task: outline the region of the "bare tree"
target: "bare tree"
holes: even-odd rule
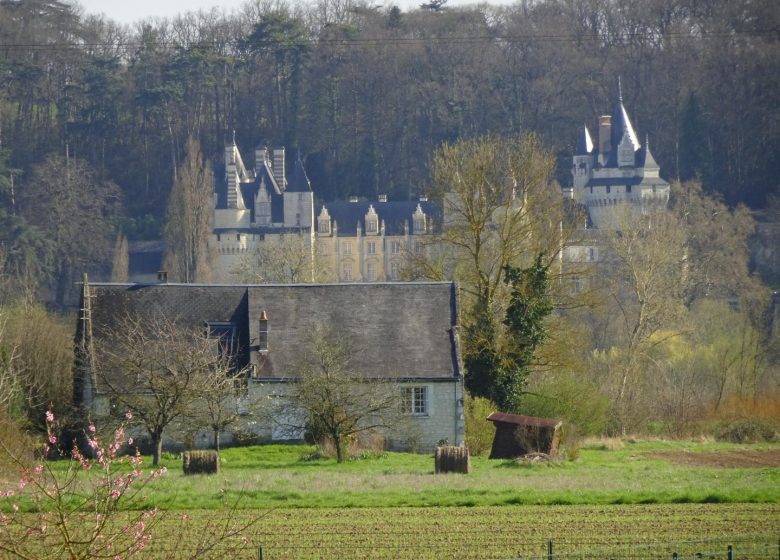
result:
[[[111,273],[111,282],[128,282],[129,266],[129,261],[128,242],[127,238],[123,233],[118,234],[114,249]]]
[[[289,402],[300,414],[297,419],[292,415],[286,415],[286,427],[293,431],[309,430],[330,440],[334,445],[338,462],[344,462],[349,437],[362,433],[397,427],[402,412],[401,392],[398,386],[390,381],[360,376],[350,368],[350,360],[355,351],[346,339],[340,337],[319,326],[313,332],[298,365],[297,376],[288,396]]]
[[[652,348],[670,337],[679,336],[679,321],[684,312],[683,298],[690,275],[686,265],[686,230],[674,214],[663,209],[658,209],[642,214],[627,207],[624,213],[616,213],[615,218],[603,235],[607,251],[600,278],[614,328],[613,336],[614,346],[618,351],[614,354],[609,366],[614,374],[613,396],[619,424],[624,432],[633,426],[631,418],[638,409],[634,400],[640,396],[641,374]]]
[[[232,377],[231,360],[219,352],[219,341],[210,338],[205,330],[186,329],[165,318],[158,318],[147,322],[127,316],[98,351],[104,361],[99,369],[102,378],[111,393],[113,399],[132,411],[135,417],[147,430],[153,445],[153,464],[158,465],[164,433],[174,422],[197,415],[195,408],[204,394],[221,392],[228,385],[224,378]]]
[[[324,260],[315,250],[313,237],[308,233],[288,233],[273,237],[267,237],[255,250],[244,255],[232,273],[240,283],[302,283],[325,282],[332,280],[332,271],[325,265]]]
[[[213,448],[220,451],[221,433],[231,426],[236,424],[244,416],[250,414],[257,415],[262,407],[259,399],[253,397],[249,392],[247,384],[247,370],[235,370],[232,364],[232,356],[223,353],[216,358],[212,367],[214,373],[208,383],[201,384],[193,402],[193,408],[190,414],[197,427],[203,426],[211,430],[213,434]]]
[[[86,270],[106,273],[111,261],[111,252],[114,235],[113,221],[121,211],[120,190],[114,183],[102,180],[97,172],[85,161],[75,158],[52,155],[34,168],[31,178],[24,186],[21,196],[23,214],[30,223],[40,228],[53,248],[56,303],[60,306],[64,305],[71,292],[74,282],[79,274]]]
[[[208,240],[211,234],[211,216],[213,205],[213,182],[211,168],[208,162],[204,162],[199,143],[193,136],[187,141],[184,161],[177,170],[176,177],[169,197],[165,233],[167,248],[165,263],[172,277],[186,283],[208,281],[211,261]]]

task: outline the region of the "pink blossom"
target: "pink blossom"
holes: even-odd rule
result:
[[[110,494],[111,497],[115,499],[117,498],[121,495],[119,490],[113,490]]]
[[[48,440],[50,444],[56,444],[57,440],[56,436],[50,434]]]
[[[46,414],[46,420],[49,424],[50,423],[54,421],[54,416],[52,412],[51,411],[47,411]]]
[[[127,443],[129,444],[127,445],[133,445],[133,438],[129,438]]]
[[[94,424],[90,424],[89,426],[89,430],[91,433],[95,433],[96,432],[96,428]]]
[[[7,497],[11,497],[14,496],[14,491],[12,490],[8,490],[6,494]]]
[[[43,472],[43,465],[36,465],[34,469],[34,474],[40,476]]]
[[[189,516],[186,512],[184,513],[183,513],[181,517],[182,521],[185,521],[189,520]]]
[[[131,411],[127,411],[125,415],[128,420],[131,420],[133,417],[133,415]]]
[[[163,474],[167,473],[168,468],[164,466],[160,468],[160,473]]]

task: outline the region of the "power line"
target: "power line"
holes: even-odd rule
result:
[[[141,48],[178,49],[189,49],[209,47],[232,47],[252,49],[270,48],[275,49],[314,48],[322,46],[377,46],[430,45],[469,44],[489,42],[518,43],[551,42],[573,43],[588,42],[606,42],[640,40],[715,40],[739,37],[760,37],[776,35],[778,30],[732,30],[723,32],[707,33],[681,32],[663,33],[619,33],[605,36],[592,34],[551,34],[517,35],[498,34],[492,35],[457,36],[358,38],[322,38],[314,40],[295,40],[279,42],[271,41],[257,41],[249,42],[240,40],[222,41],[200,41],[187,44],[172,42],[155,42],[127,41],[105,42],[52,42],[0,43],[0,49],[29,50],[92,49],[101,48],[119,48],[134,49]]]

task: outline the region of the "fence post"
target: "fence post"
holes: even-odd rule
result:
[[[258,547],[258,560],[263,560],[263,549],[262,544],[259,544]]]
[[[553,555],[553,543],[552,539],[548,539],[547,542],[547,560],[553,560],[554,556]]]
[[[733,560],[733,549],[732,545],[728,545],[727,548],[727,560]]]

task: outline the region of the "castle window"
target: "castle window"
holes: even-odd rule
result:
[[[401,245],[400,241],[392,241],[391,244],[391,253],[395,255],[399,254],[400,253]]]
[[[424,233],[426,229],[426,217],[419,203],[413,215],[413,229],[414,233]]]
[[[217,239],[217,242],[220,242],[221,240],[221,235],[219,234],[216,235]]]
[[[571,293],[574,294],[578,294],[581,292],[582,288],[582,280],[578,277],[576,276],[571,278]]]
[[[342,245],[342,251],[341,251],[343,255],[351,255],[351,243],[349,242],[344,242]]]
[[[390,279],[393,281],[398,281],[400,278],[400,272],[398,263],[394,262],[390,264]]]
[[[236,236],[236,240],[240,242],[241,240],[241,234],[237,234]]]
[[[421,254],[423,251],[423,244],[420,242],[416,242],[415,245],[415,253],[417,254]]]
[[[402,411],[407,414],[418,416],[428,416],[428,388],[424,386],[416,386],[414,387],[406,387],[402,388]]]
[[[301,225],[301,215],[300,213],[296,213],[296,225],[299,226]]]
[[[377,280],[377,270],[376,263],[368,263],[367,266],[367,280],[371,282],[373,282]]]
[[[342,267],[342,280],[346,281],[350,281],[352,280],[351,269],[351,265],[349,264],[344,264]]]
[[[376,254],[376,242],[372,241],[368,241],[367,244],[367,253],[370,254]]]
[[[631,192],[631,190],[632,186],[630,185],[626,185],[626,193],[630,194]]]

